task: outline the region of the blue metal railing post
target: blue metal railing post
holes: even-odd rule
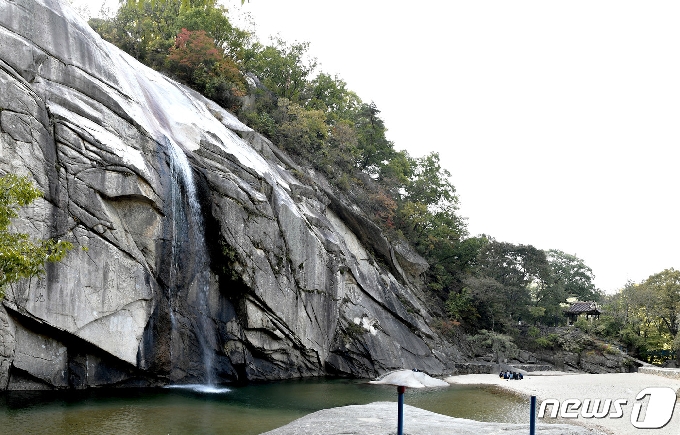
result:
[[[535,435],[535,431],[536,409],[536,396],[531,396],[530,415],[530,430],[529,434],[531,435]]]
[[[401,386],[397,386],[398,396],[398,422],[397,435],[403,435],[403,413],[404,397],[405,387]]]

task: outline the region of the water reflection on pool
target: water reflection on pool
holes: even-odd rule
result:
[[[204,392],[197,388],[94,390],[79,392],[11,392],[0,395],[0,432],[4,434],[119,434],[123,435],[170,434],[208,434],[255,435],[286,424],[295,419],[324,408],[381,401],[396,401],[396,387],[369,385],[364,381],[338,379],[318,380],[290,381],[226,388],[221,391]],[[450,416],[486,421],[528,423],[528,401],[494,389],[454,385],[447,388],[420,390],[408,389],[404,403]]]

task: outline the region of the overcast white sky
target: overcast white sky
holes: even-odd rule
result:
[[[485,233],[503,241],[533,245],[542,249],[559,249],[583,258],[594,271],[598,287],[611,292],[629,280],[640,281],[668,267],[680,268],[678,169],[680,155],[680,1],[595,1],[439,1],[420,3],[383,0],[252,0],[241,7],[241,0],[223,0],[232,13],[250,13],[262,42],[278,32],[286,41],[310,41],[310,53],[318,58],[322,71],[338,75],[366,102],[375,101],[397,149],[406,149],[414,157],[438,150],[460,196],[462,215],[467,217],[471,235]],[[95,12],[102,0],[84,2]]]

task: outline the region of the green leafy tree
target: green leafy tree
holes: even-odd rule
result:
[[[227,17],[227,10],[214,0],[129,0],[122,3],[115,16],[109,19],[92,19],[89,23],[102,37],[116,45],[146,65],[169,74],[231,111],[236,112],[240,111],[242,99],[247,93],[247,84],[239,66],[252,56],[252,34],[232,26]],[[263,123],[268,120],[262,118]]]
[[[460,293],[450,292],[449,296],[446,302],[446,307],[448,314],[452,319],[457,320],[469,318],[470,312],[473,308],[472,303],[472,299],[469,293],[469,288],[464,288]]]
[[[593,282],[594,276],[591,269],[578,257],[556,250],[551,250],[546,253],[548,265],[548,273],[529,285],[533,307],[529,307],[529,318],[534,323],[539,323],[551,326],[556,326],[564,322],[562,305],[566,303],[567,297],[576,297],[584,301],[599,301],[600,295]]]
[[[451,174],[440,166],[438,153],[434,152],[422,158],[411,159],[409,169],[404,168],[402,173],[405,183],[400,210],[401,226],[407,238],[418,247],[427,255],[436,247],[431,244],[435,238],[443,241],[456,242],[465,234],[465,222],[457,215],[458,199],[454,188],[449,179]]]
[[[655,296],[657,302],[655,312],[664,330],[667,331],[670,337],[669,342],[674,342],[680,329],[680,271],[670,268],[649,277],[642,285],[651,291]],[[680,352],[678,352],[676,358],[680,363]]]
[[[304,99],[306,100],[305,107],[311,109],[322,110],[327,114],[328,124],[334,125],[340,122],[352,122],[356,119],[357,113],[362,104],[360,98],[353,92],[348,89],[346,83],[337,76],[333,77],[325,73],[320,73],[314,79],[310,81],[305,92]]]
[[[532,319],[531,307],[535,306],[532,296],[532,292],[537,287],[544,286],[549,280],[549,267],[545,252],[530,245],[519,245],[490,239],[480,252],[475,273],[478,278],[466,281],[476,302],[478,312],[490,314],[491,318],[485,317],[487,325],[483,326],[506,330],[514,328],[518,321]],[[483,282],[484,286],[476,285],[477,281]],[[489,319],[494,325],[488,325]]]
[[[253,34],[238,28],[232,25],[227,16],[227,10],[223,7],[216,4],[209,4],[203,7],[199,6],[181,8],[173,26],[175,33],[177,33],[182,29],[186,29],[190,31],[196,31],[200,30],[205,31],[208,36],[214,40],[215,44],[225,55],[238,63],[246,58],[249,54],[249,48],[252,44]]]
[[[216,46],[212,38],[203,30],[193,31],[183,29],[176,37],[175,44],[169,51],[166,63],[169,72],[203,94],[225,107],[236,111],[238,104],[238,98],[246,94],[246,82],[234,62],[223,54]]]
[[[309,43],[305,42],[289,44],[279,37],[272,39],[272,44],[267,46],[254,45],[252,58],[246,61],[244,67],[249,71],[255,73],[267,88],[275,93],[278,97],[287,99],[294,103],[301,103],[301,95],[307,84],[307,79],[316,68],[317,62],[315,58],[309,58],[307,54]]]
[[[378,116],[380,111],[372,101],[370,104],[362,104],[357,113],[355,123],[358,139],[358,147],[361,153],[361,157],[357,163],[359,169],[370,174],[379,174],[382,167],[394,156],[395,152],[393,143],[386,138],[386,128],[382,119]]]
[[[568,295],[562,282],[549,275],[547,278],[532,283],[529,287],[532,300],[532,305],[529,309],[530,315],[530,319],[535,324],[540,323],[549,326],[557,326],[565,322],[564,310],[563,306],[566,302]]]
[[[317,110],[307,110],[298,104],[290,101],[286,98],[280,98],[278,101],[279,108],[277,112],[279,121],[278,136],[278,142],[285,148],[298,154],[302,154],[307,156],[313,158],[315,154],[323,149],[325,141],[328,135],[328,128],[325,122],[325,115],[323,111]]]
[[[449,179],[451,174],[440,166],[438,153],[432,153],[421,158],[411,158],[407,154],[393,151],[392,158],[383,163],[380,180],[398,199],[398,208],[396,216],[396,228],[417,250],[431,264],[427,276],[427,286],[433,296],[441,302],[466,299],[462,296],[463,285],[462,280],[476,259],[482,239],[464,239],[467,234],[466,221],[458,215],[458,198],[454,188]],[[449,316],[458,316],[449,310]]]
[[[192,31],[183,28],[176,38],[175,45],[170,48],[167,61],[170,66],[172,71],[181,79],[188,82],[193,82],[195,76],[199,71],[206,75],[220,61],[222,57],[213,40],[204,30]]]
[[[649,362],[663,362],[652,354],[656,351],[673,349],[677,352],[678,335],[672,332],[678,327],[676,318],[678,311],[678,271],[668,269],[651,276],[646,280],[640,283],[629,282],[615,294],[605,297],[603,303],[603,314],[600,319],[597,332],[608,338],[612,338],[622,343],[626,346],[629,353]]]
[[[394,152],[391,158],[381,167],[380,178],[381,183],[392,193],[394,197],[400,198],[403,191],[414,175],[414,171],[413,160],[405,150]]]
[[[414,159],[412,164],[413,168],[413,173],[406,187],[405,198],[410,201],[425,204],[430,209],[445,209],[452,205],[457,206],[458,202],[458,197],[450,180],[451,175],[449,171],[441,167],[439,154],[436,152],[433,152],[421,158]]]
[[[472,275],[467,277],[463,281],[465,286],[461,293],[469,294],[469,308],[463,312],[464,316],[460,319],[471,327],[467,329],[489,329],[493,331],[506,330],[512,321],[511,315],[507,308],[507,296],[504,287],[496,280],[489,277]]]
[[[108,20],[102,19],[91,19],[89,25],[104,38],[128,53],[141,62],[155,69],[163,69],[169,48],[173,45],[178,31],[175,24],[183,2],[179,0],[127,0],[122,4],[113,18]]]
[[[554,280],[563,283],[564,291],[567,295],[577,297],[583,301],[599,301],[601,295],[594,285],[594,275],[591,268],[586,265],[583,260],[577,257],[558,250],[549,250],[547,254],[552,276]]]
[[[351,174],[356,170],[354,163],[359,153],[357,146],[357,140],[356,133],[351,124],[346,121],[341,121],[335,123],[330,129],[328,140],[328,151],[329,163],[343,174]]]
[[[18,208],[26,206],[43,195],[25,178],[10,174],[0,178],[0,298],[4,296],[4,289],[7,284],[44,273],[44,262],[51,262],[60,261],[73,246],[69,242],[50,239],[42,240],[32,240],[28,234],[12,232],[10,228],[11,221],[18,216]]]

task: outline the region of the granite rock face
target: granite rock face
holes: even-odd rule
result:
[[[438,339],[428,325],[429,319],[415,287],[427,264],[405,244],[395,248],[357,208],[335,197],[330,187],[308,169],[297,167],[282,151],[214,103],[141,64],[101,39],[63,2],[55,0],[0,0],[0,172],[27,175],[46,195],[24,210],[14,226],[36,237],[54,237],[71,241],[75,247],[63,262],[48,267],[46,276],[8,286],[0,311],[0,389],[33,389],[202,382],[238,382],[340,373],[370,377],[395,368],[418,368],[433,374],[443,373],[447,356],[433,350]]]

